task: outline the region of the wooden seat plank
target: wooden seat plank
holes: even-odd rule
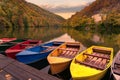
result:
[[[77,54],[79,52],[72,52],[74,53],[71,55],[73,59]]]
[[[107,63],[107,59],[103,59],[100,64],[99,67],[104,68],[106,67]]]
[[[118,56],[115,61],[115,64],[120,65],[120,58]]]
[[[85,60],[85,62],[89,62],[88,63],[92,60],[93,56],[88,56]]]
[[[91,54],[84,53],[84,55],[92,56],[105,59],[110,59],[110,58],[103,56],[102,56]]]
[[[120,75],[120,69],[113,69],[113,72],[116,74]]]
[[[93,47],[93,52],[103,53],[106,54],[110,54],[112,52],[110,50],[102,48],[96,48],[98,47],[94,48]]]
[[[82,62],[76,59],[75,61],[78,63],[85,65],[89,67],[95,68],[101,70],[105,69],[100,67],[87,63],[88,62]]]
[[[86,57],[85,62],[89,62],[95,57],[91,56],[87,56],[87,59]],[[95,55],[97,53],[92,53]]]
[[[59,48],[59,50],[65,50],[70,51],[74,51],[78,52],[78,50],[72,50],[68,48],[67,49],[63,48]]]
[[[99,66],[100,62],[101,64],[102,58],[98,58],[94,64],[95,66]]]

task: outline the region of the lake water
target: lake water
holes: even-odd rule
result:
[[[32,39],[43,40],[43,42],[45,42],[57,37],[62,35],[66,33],[68,33],[71,37],[77,41],[81,42],[84,46],[89,47],[93,45],[97,45],[110,47],[114,48],[114,55],[120,48],[120,34],[116,35],[101,35],[97,33],[93,32],[83,31],[78,31],[74,29],[69,28],[53,27],[41,27],[39,28],[16,28],[18,29],[12,28],[4,28],[0,29],[0,38],[3,37],[12,37],[23,38]]]

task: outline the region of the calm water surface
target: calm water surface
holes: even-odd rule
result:
[[[114,48],[114,53],[116,53],[120,48],[120,34],[116,35],[101,35],[97,33],[93,32],[83,31],[78,31],[74,29],[68,28],[52,27],[42,27],[40,28],[15,28],[17,29],[13,28],[4,28],[0,29],[0,38],[5,37],[12,37],[23,38],[32,39],[43,40],[43,42],[48,41],[63,34],[68,33],[71,37],[77,41],[79,41],[85,45],[87,47],[89,47],[93,45],[98,45],[110,47]]]

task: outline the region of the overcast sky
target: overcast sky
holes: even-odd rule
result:
[[[85,7],[83,6],[90,5],[88,4],[92,2],[96,0],[26,0],[26,1],[36,4],[41,7],[47,10],[49,10],[49,11],[59,15],[65,18],[66,19],[71,17],[71,15],[75,14],[75,12],[79,11],[83,8]]]

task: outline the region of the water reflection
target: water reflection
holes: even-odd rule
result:
[[[63,34],[64,34],[61,28],[57,28],[53,27],[49,28],[50,27],[43,27],[41,28],[15,28],[17,29],[11,28],[13,29],[9,28],[5,28],[1,30],[0,37],[14,37],[21,38],[36,39],[46,41],[47,41],[51,39],[59,36]]]
[[[77,41],[79,41],[83,43],[86,47],[90,47],[92,45],[98,45],[110,47],[113,47],[115,51],[115,53],[119,50],[120,46],[120,34],[116,35],[100,35],[99,33],[84,31],[78,31],[74,29],[69,28],[53,27],[43,27],[39,28],[15,28],[17,29],[13,28],[4,28],[0,29],[0,38],[3,37],[12,37],[21,38],[36,39],[46,41],[48,41],[65,33],[68,33],[71,37]]]

